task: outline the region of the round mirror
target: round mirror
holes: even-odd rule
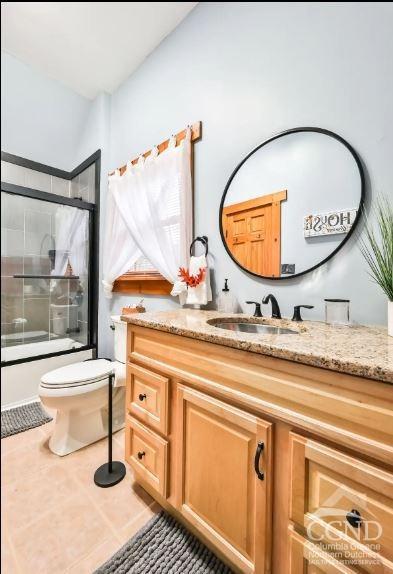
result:
[[[342,138],[334,133],[324,129],[304,127],[292,129],[270,138],[248,154],[235,169],[228,181],[221,201],[220,212],[220,231],[225,246],[232,259],[242,268],[252,274],[271,279],[282,279],[302,275],[324,263],[340,249],[353,231],[359,219],[364,196],[364,176],[360,160],[353,148]]]

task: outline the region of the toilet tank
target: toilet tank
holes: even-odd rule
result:
[[[120,315],[116,316],[111,316],[114,328],[114,359],[122,363],[126,363],[126,345],[127,327],[127,323],[126,323],[120,319]]]

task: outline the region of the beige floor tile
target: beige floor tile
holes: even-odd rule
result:
[[[126,464],[127,474],[124,480],[113,488],[103,489],[96,486],[93,479],[95,470],[107,460],[107,439],[64,457],[58,457],[49,451],[48,442],[54,422],[2,440],[2,526],[2,533],[7,533],[2,538],[2,570],[7,574],[61,574],[67,572],[71,574],[89,574],[108,559],[154,515],[160,508],[153,500],[135,481],[130,467]],[[113,447],[113,459],[124,461],[124,430],[114,434]]]
[[[114,554],[120,549],[121,545],[119,541],[116,537],[111,537],[97,547],[88,555],[83,558],[71,567],[67,572],[67,574],[92,574],[92,572],[106,562]]]
[[[16,574],[18,571],[14,553],[11,547],[9,540],[8,532],[4,522],[4,516],[3,505],[2,505],[1,528],[1,573],[8,574]]]
[[[83,494],[77,494],[66,502],[58,506],[25,528],[21,528],[13,535],[12,540],[19,565],[24,574],[60,574],[90,552],[92,548],[105,541],[108,534],[108,526],[103,520],[102,516],[94,507],[88,498]]]
[[[113,438],[118,444],[124,448],[125,440],[125,430],[124,428],[114,434],[113,437]]]
[[[3,542],[1,549],[1,572],[4,574],[19,574],[16,562],[12,552],[11,547],[7,542]]]
[[[16,434],[1,440],[1,452],[3,456],[11,452],[16,449],[21,447],[25,447],[35,442],[43,441],[42,427],[37,427],[28,431]]]
[[[56,463],[39,471],[29,479],[27,488],[26,478],[21,478],[4,486],[2,491],[4,491],[3,510],[5,517],[5,524],[11,535],[18,529],[26,526],[51,509],[62,504],[75,495],[76,491],[81,488],[75,481],[69,473],[63,469],[61,463]]]
[[[86,485],[91,485],[93,480],[94,474],[96,469],[108,460],[108,452],[107,439],[102,440],[62,458],[67,469],[73,472],[75,477],[81,482]],[[116,442],[113,442],[113,460],[124,461],[124,448],[120,447]]]
[[[153,503],[153,498],[139,486],[134,484],[133,478],[131,474],[127,474],[123,481],[111,488],[100,488],[95,486],[88,491],[89,495],[111,523],[116,532],[136,519],[141,513]]]
[[[123,545],[125,543],[137,533],[150,519],[161,511],[161,507],[157,503],[153,503],[151,507],[145,509],[145,511],[141,514],[133,521],[120,530],[117,535]]]
[[[2,485],[19,480],[21,476],[26,478],[28,470],[28,476],[32,477],[43,469],[58,462],[58,457],[51,452],[48,447],[47,440],[42,436],[30,444],[16,448],[10,452],[2,455]]]

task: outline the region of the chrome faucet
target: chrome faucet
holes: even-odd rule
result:
[[[279,306],[277,301],[273,294],[269,294],[263,298],[262,303],[263,304],[267,304],[270,302],[272,306],[272,313],[271,317],[274,318],[281,319],[281,314]]]

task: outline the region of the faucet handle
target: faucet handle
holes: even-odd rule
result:
[[[254,318],[255,317],[261,317],[263,316],[261,310],[261,305],[259,302],[251,301],[246,301],[246,304],[255,304]]]
[[[311,309],[315,307],[311,305],[296,305],[298,306],[294,306],[294,312],[293,314],[292,321],[302,321],[301,312],[300,313],[301,308]]]

